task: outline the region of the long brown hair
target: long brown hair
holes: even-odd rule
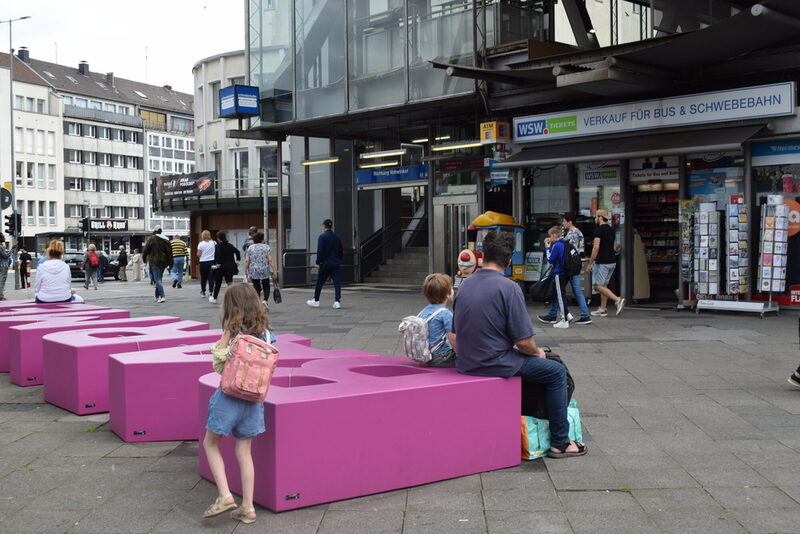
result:
[[[259,337],[263,335],[265,330],[269,328],[269,318],[261,303],[258,295],[253,287],[247,284],[237,283],[228,287],[224,295],[223,303],[220,314],[222,328],[230,333],[232,337],[240,333],[244,333]]]

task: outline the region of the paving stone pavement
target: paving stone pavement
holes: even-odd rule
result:
[[[182,533],[201,532],[340,533],[635,533],[800,533],[800,391],[785,380],[798,363],[798,314],[789,312],[763,319],[752,315],[626,309],[619,317],[598,318],[592,325],[561,330],[537,323],[537,340],[563,356],[573,374],[590,454],[579,459],[526,461],[518,467],[278,514],[260,508],[255,525],[239,525],[225,517],[204,521],[198,518],[215,496],[215,486],[196,475],[197,442],[125,444],[108,430],[107,415],[76,416],[43,402],[41,387],[19,388],[0,376],[0,533]],[[306,307],[309,289],[284,289],[284,303],[272,306],[271,319],[276,332],[309,336],[317,348],[354,348],[385,355],[402,354],[397,324],[404,315],[415,313],[425,305],[419,292],[363,287],[344,288],[341,310],[331,310],[331,291],[326,287],[319,310]],[[85,295],[89,302],[130,309],[134,316],[169,314],[219,325],[218,308],[199,297],[195,281],[176,291],[167,286],[167,303],[155,304],[147,282],[107,283]],[[8,298],[24,298],[28,291],[10,292]],[[531,318],[541,311],[539,305],[529,306]]]

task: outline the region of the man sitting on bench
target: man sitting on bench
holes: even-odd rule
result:
[[[552,445],[548,453],[549,458],[562,458],[587,454],[586,445],[568,440],[566,368],[558,362],[546,359],[544,351],[535,344],[533,328],[525,304],[523,293],[518,285],[504,276],[504,270],[510,263],[514,249],[513,233],[489,231],[483,240],[484,266],[463,281],[455,298],[451,340],[457,355],[456,366],[460,372],[471,375],[504,377],[519,376],[524,380],[544,385],[549,419]]]

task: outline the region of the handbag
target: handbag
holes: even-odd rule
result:
[[[240,333],[233,341],[229,350],[229,358],[224,367],[221,379],[221,389],[226,394],[239,399],[251,402],[264,402],[269,386],[271,378],[278,363],[279,351],[268,343],[256,337]]]
[[[274,303],[279,304],[282,302],[282,298],[280,290],[276,281],[273,291],[273,299]]]
[[[546,302],[552,298],[554,291],[554,283],[553,266],[551,263],[546,269],[539,280],[530,287],[529,294],[532,300]]]
[[[521,418],[521,432],[522,436],[521,453],[522,460],[532,460],[546,456],[551,445],[549,423],[548,419],[540,419],[533,417],[523,415]],[[583,438],[580,417],[580,413],[578,409],[576,400],[572,399],[569,403],[567,409],[567,418],[569,426],[568,436],[570,440],[577,442],[583,442]]]

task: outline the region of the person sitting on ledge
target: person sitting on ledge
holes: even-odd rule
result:
[[[46,254],[47,258],[37,269],[34,287],[37,303],[68,302],[72,300],[71,279],[70,267],[61,259],[64,253],[64,245],[62,241],[52,240],[49,245]]]
[[[513,233],[489,231],[483,240],[484,266],[462,282],[455,299],[451,341],[457,354],[456,367],[462,374],[503,377],[521,376],[523,381],[529,381],[544,386],[551,434],[551,446],[548,457],[561,458],[585,455],[588,449],[584,444],[570,441],[568,435],[566,370],[562,364],[546,358],[544,351],[535,344],[533,329],[520,286],[504,276],[504,269],[510,264],[514,247]]]

